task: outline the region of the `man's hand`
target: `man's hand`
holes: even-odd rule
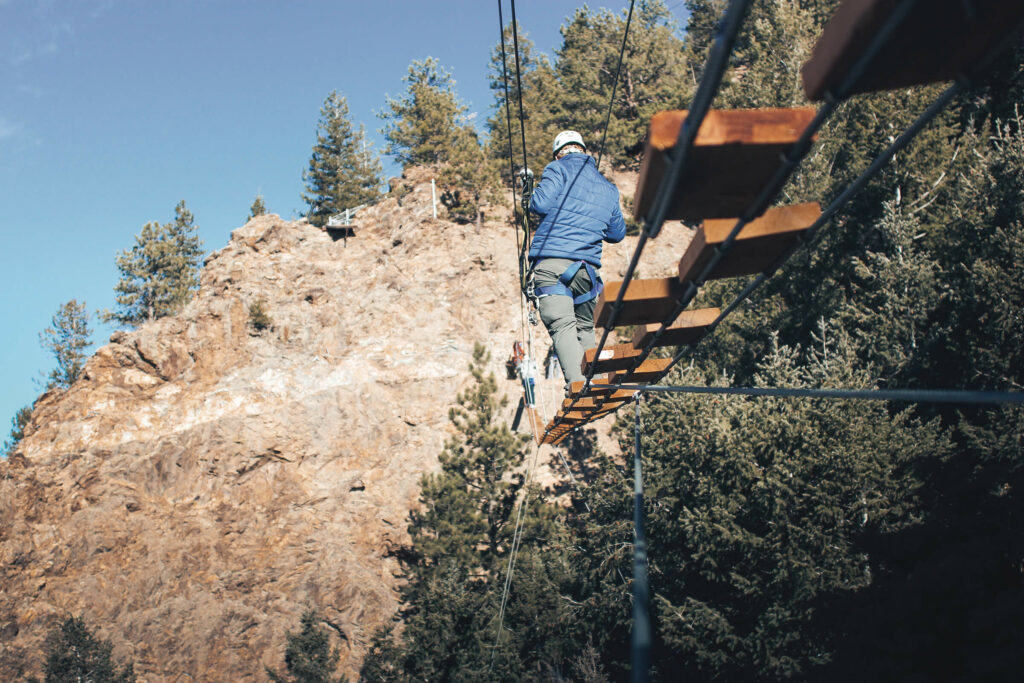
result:
[[[534,186],[534,173],[528,168],[523,168],[518,172],[517,176],[522,199],[522,206],[524,213],[528,211],[530,200]]]

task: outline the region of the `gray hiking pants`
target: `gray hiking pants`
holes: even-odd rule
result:
[[[556,294],[540,297],[538,305],[540,316],[550,335],[567,384],[585,379],[581,367],[585,350],[595,347],[594,322],[595,298],[575,306],[571,297]],[[576,261],[552,258],[540,260],[534,270],[534,286],[538,288],[558,283],[558,278]],[[575,297],[588,292],[593,284],[584,268],[580,268],[569,285]]]

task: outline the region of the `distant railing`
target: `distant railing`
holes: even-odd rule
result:
[[[327,222],[326,227],[331,228],[338,228],[351,226],[352,219],[359,210],[367,207],[366,203],[353,208],[347,208],[342,212],[333,215],[329,217]]]

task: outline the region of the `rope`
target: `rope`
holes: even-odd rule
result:
[[[613,82],[613,86],[604,125],[596,166],[599,171],[605,145],[606,139],[618,83],[631,22],[635,0],[631,0],[629,8],[617,65]]]
[[[510,549],[495,635],[495,641],[490,665],[490,669],[492,669],[501,639],[504,617],[510,592],[511,583],[518,551],[521,544],[523,523],[532,480],[532,476],[540,449],[540,444],[536,443],[532,459],[527,469],[527,474],[523,488],[523,494],[519,501],[516,514],[516,522],[512,542]]]
[[[647,392],[725,395],[740,395],[762,397],[780,397],[883,401],[917,403],[949,403],[971,405],[1006,404],[1024,404],[1024,392],[971,391],[967,390],[889,389],[866,390],[844,389],[814,389],[759,387],[724,387],[657,385],[618,385],[594,384],[595,389],[612,387]]]
[[[641,439],[642,433],[640,404],[643,394],[637,393],[635,403],[634,499],[634,521],[633,596],[631,642],[632,675],[630,680],[634,683],[645,683],[649,676],[651,637],[650,615],[649,611],[648,558],[647,544],[643,518],[643,501],[644,495],[641,462]]]

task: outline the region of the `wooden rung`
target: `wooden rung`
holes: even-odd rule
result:
[[[685,168],[675,187],[666,218],[692,221],[741,215],[766,185],[781,163],[780,154],[797,140],[817,113],[813,108],[767,109],[745,110],[712,110],[708,112],[699,130]],[[688,112],[684,110],[658,112],[652,118],[637,186],[634,214],[638,220],[643,219],[651,209],[669,162],[667,155],[675,144]]]
[[[709,326],[717,319],[721,312],[719,308],[708,308],[685,311],[679,315],[674,323],[666,329],[657,342],[657,346],[677,346],[690,343],[700,337]],[[639,349],[645,348],[655,334],[661,328],[661,323],[653,323],[643,326],[639,326],[633,336],[632,345]]]
[[[635,393],[634,391],[621,390],[607,396],[594,398],[564,399],[562,406],[563,410],[568,409],[572,406],[580,408],[599,408],[614,405],[619,405],[630,401]]]
[[[710,275],[709,279],[741,276],[762,272],[776,261],[821,214],[820,206],[815,202],[770,209],[761,217],[745,225],[738,235],[729,252]],[[717,247],[723,243],[736,224],[737,218],[707,220],[702,223],[679,263],[679,277],[682,282],[696,279],[713,257]]]
[[[584,355],[581,370],[584,374],[612,371],[626,368],[632,363],[634,359],[642,353],[642,349],[637,349],[631,344],[622,344],[608,347],[602,350],[600,359],[595,362],[596,348],[587,350]]]
[[[628,391],[631,396],[636,391],[628,390],[622,390],[606,388],[596,388],[591,386],[586,395],[588,397],[605,397],[613,395],[621,395],[624,391]],[[581,392],[586,382],[582,381],[570,383],[570,396],[575,397]],[[603,384],[607,384],[604,378],[595,377],[591,383]]]
[[[648,358],[632,373],[621,372],[609,373],[608,378],[610,383],[616,383],[637,384],[648,383],[657,380],[666,369],[672,364],[672,358]],[[617,380],[621,377],[621,381]]]
[[[1018,29],[1024,21],[1024,3],[1019,0],[928,0],[917,2],[891,34],[848,95],[910,86],[953,79]],[[823,30],[809,60],[801,70],[806,96],[813,101],[824,99],[825,92],[837,89],[890,17],[897,4],[892,0],[845,0],[839,6]]]
[[[683,288],[676,278],[660,278],[656,279],[630,281],[623,298],[622,306],[616,321],[616,326],[643,324],[662,321],[672,313],[678,299],[682,296]],[[595,310],[595,324],[600,327],[606,327],[610,319],[611,309],[623,284],[622,280],[607,283],[598,300]]]

